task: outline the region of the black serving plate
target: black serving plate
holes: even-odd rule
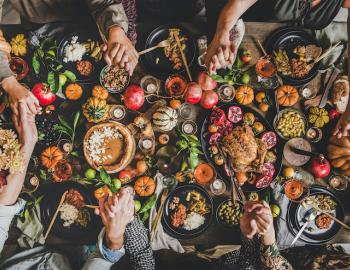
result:
[[[66,46],[70,44],[73,36],[78,36],[77,42],[81,43],[85,43],[89,39],[94,41],[98,41],[101,43],[100,37],[96,33],[78,32],[73,32],[63,37],[59,44],[57,51],[58,56],[58,60],[63,64],[64,69],[74,72],[77,78],[77,82],[84,83],[88,83],[98,81],[101,70],[105,64],[103,57],[99,62],[95,62],[94,58],[93,58],[87,54],[83,56],[82,60],[87,60],[91,62],[93,66],[93,72],[88,76],[83,76],[77,71],[76,66],[76,62],[68,62],[66,63],[63,61],[64,57],[64,51]]]
[[[225,171],[224,166],[220,166],[216,165],[210,153],[209,148],[210,148],[209,139],[211,135],[208,131],[208,127],[210,124],[210,117],[211,111],[209,111],[203,123],[201,131],[201,138],[202,150],[207,160],[215,169],[219,178],[226,180],[226,183],[230,184],[230,178]],[[229,107],[234,106],[238,106],[242,108],[243,114],[249,112],[253,113],[256,119],[264,125],[265,129],[263,133],[267,131],[272,131],[276,133],[270,124],[261,114],[252,108],[247,106],[235,103],[228,103],[217,107],[224,111],[227,116],[227,111]],[[276,155],[276,162],[274,163],[275,169],[275,173],[271,182],[279,175],[282,166],[282,162],[283,148],[284,144],[279,138],[277,134],[276,135],[276,140],[277,138],[276,146],[274,147]],[[242,186],[242,190],[246,192],[254,192],[261,191],[267,187],[259,189],[254,185],[246,183]],[[234,127],[241,124],[242,123],[234,124]]]
[[[272,33],[270,37],[266,40],[266,48],[269,54],[272,55],[274,51],[278,51],[279,49],[286,50],[289,58],[293,57],[293,49],[299,45],[305,45],[314,44],[320,46],[316,39],[303,29],[299,28],[288,27],[286,28],[281,28]],[[301,86],[306,84],[312,80],[317,74],[320,66],[320,62],[315,64],[306,77],[300,79],[287,76],[280,74],[284,82],[284,83],[296,86]]]
[[[152,75],[160,79],[164,79],[173,74],[178,73],[183,73],[186,71],[184,66],[179,70],[174,69],[172,66],[172,62],[165,56],[163,48],[158,48],[154,50],[141,56],[140,59],[141,64],[146,71]],[[178,25],[172,25],[169,24],[160,26],[152,31],[148,37],[146,41],[144,49],[146,49],[155,46],[160,42],[168,38],[170,28],[180,28],[180,35],[183,35],[187,37],[185,52],[186,58],[189,66],[191,66],[195,58],[196,53],[196,49],[195,42],[190,32],[184,28]],[[157,58],[159,58],[158,64],[156,64]]]
[[[187,184],[179,186],[170,193],[166,199],[164,205],[164,209],[162,219],[162,224],[164,229],[167,233],[175,238],[180,239],[191,239],[196,237],[204,233],[211,223],[213,216],[214,211],[213,208],[213,203],[212,199],[206,190],[200,186],[196,184]],[[185,197],[189,191],[197,191],[205,198],[206,202],[210,205],[211,209],[209,213],[205,215],[205,222],[200,226],[196,229],[188,231],[183,228],[177,228],[171,225],[171,216],[172,212],[169,208],[174,196],[180,197],[180,203],[182,202],[186,207],[186,202]]]
[[[319,245],[327,242],[334,238],[342,226],[332,220],[330,228],[326,229],[318,229],[312,220],[300,237],[299,239],[309,244]],[[292,234],[296,236],[298,232],[304,224],[305,220],[305,215],[310,212],[311,207],[305,209],[299,203],[290,202],[288,208],[287,217],[287,221],[288,227]],[[342,205],[333,192],[329,190],[324,187],[315,185],[311,187],[310,192],[310,196],[314,196],[319,194],[328,195],[337,203],[337,208],[333,211],[329,213],[333,214],[337,218],[342,221],[344,220],[344,211]],[[308,228],[312,228],[314,230],[309,232]]]
[[[92,205],[96,205],[97,203],[92,194],[88,189],[81,184],[76,182],[70,181],[62,183],[55,183],[50,185],[40,205],[41,211],[41,215],[42,221],[46,229],[50,223],[57,208],[61,198],[64,192],[72,188],[80,192],[84,198],[86,204]],[[100,222],[98,217],[94,213],[94,209],[88,209],[91,219],[86,228],[74,223],[69,227],[64,227],[63,222],[60,218],[60,212],[58,215],[53,225],[52,229],[52,233],[61,238],[66,239],[83,239],[89,235],[96,233],[100,228]]]

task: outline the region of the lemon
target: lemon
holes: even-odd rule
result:
[[[95,170],[91,168],[90,168],[86,170],[85,173],[85,177],[90,180],[95,179],[96,175],[96,170]]]
[[[295,173],[294,168],[290,167],[285,167],[283,170],[283,176],[289,178],[293,177]]]

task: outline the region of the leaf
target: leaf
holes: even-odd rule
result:
[[[145,212],[143,215],[142,219],[141,220],[143,223],[148,219],[150,214],[148,213],[150,212]]]
[[[154,206],[157,199],[157,198],[156,194],[154,194],[150,197],[149,197],[141,208],[139,212],[139,213],[143,213],[149,210]]]
[[[44,195],[39,196],[35,201],[34,204],[36,205],[40,204],[40,203],[44,197]]]
[[[54,37],[50,36],[52,37],[47,37],[42,40],[41,45],[42,46],[40,46],[42,50],[46,51],[51,49],[57,47],[56,42],[54,38]]]
[[[40,62],[38,60],[36,55],[34,53],[34,55],[32,59],[32,66],[35,74],[38,75],[39,75],[40,71],[40,66],[41,68]]]
[[[103,169],[100,170],[100,174],[99,174],[101,179],[105,184],[110,186],[111,184],[111,178],[107,172]]]
[[[56,68],[56,71],[60,71],[63,67],[64,66],[60,64],[60,66],[59,64]]]
[[[74,151],[70,153],[71,155],[79,158],[80,156],[78,152]]]
[[[73,123],[73,130],[76,130],[76,127],[78,123],[80,116],[80,112],[78,112],[80,111],[76,112]]]
[[[181,140],[180,140],[176,142],[176,146],[180,151],[188,148],[188,144],[187,141]]]
[[[51,91],[54,93],[58,92],[56,91],[58,90],[56,86],[55,75],[53,71],[49,71],[51,72],[48,72],[47,78],[47,82],[50,87]]]
[[[30,214],[28,209],[25,209],[24,214],[25,221],[26,220],[29,218]]]
[[[73,130],[69,124],[68,125],[68,121],[67,123],[61,116],[58,116],[58,118],[60,122],[60,124],[66,128],[68,128],[66,129],[70,131],[73,132]]]
[[[189,164],[191,169],[195,169],[199,163],[199,161],[198,154],[195,154],[191,152],[189,156],[188,161]]]
[[[43,180],[47,180],[47,174],[44,170],[40,169],[40,178]]]

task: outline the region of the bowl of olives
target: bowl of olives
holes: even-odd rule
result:
[[[243,206],[238,202],[237,201],[234,205],[231,199],[229,199],[220,203],[220,204],[217,209],[216,214],[217,222],[225,227],[233,229],[239,229],[239,226],[240,218],[243,214]]]

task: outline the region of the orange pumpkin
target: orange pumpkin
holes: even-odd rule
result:
[[[42,165],[49,169],[54,168],[58,161],[62,160],[63,158],[63,154],[61,150],[57,147],[56,146],[52,146],[47,148],[41,153],[41,161]]]
[[[277,97],[278,103],[282,106],[292,106],[297,103],[297,102],[299,99],[299,95],[298,91],[295,87],[288,85],[281,85],[277,90]]]
[[[236,94],[235,96],[237,100],[240,104],[247,105],[253,102],[254,98],[254,90],[250,87],[247,85],[242,85],[237,89]]]
[[[154,193],[156,185],[155,181],[150,177],[148,176],[142,176],[137,179],[134,186],[135,191],[139,196],[144,197],[152,195]]]
[[[105,100],[108,98],[108,91],[103,87],[99,85],[95,85],[92,90],[92,96]]]
[[[65,90],[65,94],[67,98],[67,99],[72,100],[77,100],[81,97],[83,93],[83,89],[82,88],[79,84],[73,83],[72,83],[68,85]]]

